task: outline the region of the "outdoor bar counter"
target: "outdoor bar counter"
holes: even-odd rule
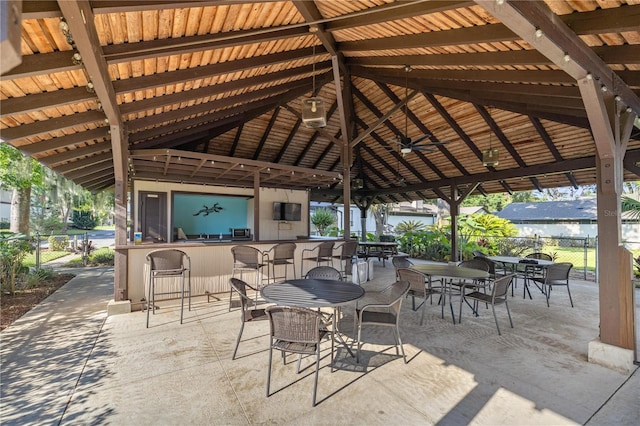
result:
[[[208,292],[223,298],[229,292],[229,279],[232,273],[233,258],[231,252],[232,247],[238,245],[249,245],[265,252],[271,249],[275,244],[288,242],[283,240],[275,241],[238,241],[209,239],[202,242],[148,243],[117,246],[116,250],[128,250],[127,280],[128,286],[128,298],[131,302],[131,310],[138,310],[142,308],[141,300],[144,298],[149,274],[146,256],[151,251],[161,249],[178,249],[183,251],[190,257],[191,265],[191,280],[192,296],[204,295]],[[300,277],[300,266],[302,250],[315,248],[323,239],[299,239],[291,241],[296,243],[295,262],[296,277]],[[158,281],[157,285],[170,286],[176,287],[178,278],[166,278]],[[252,285],[257,281],[254,273],[243,272],[243,279]],[[281,277],[284,273],[284,266],[276,266],[276,274]],[[308,260],[305,264],[305,272],[313,266]],[[287,273],[287,277],[292,277],[292,270],[289,265]],[[336,239],[336,246],[344,241]],[[265,275],[267,270],[265,265],[263,269]],[[158,286],[158,292],[163,289]]]

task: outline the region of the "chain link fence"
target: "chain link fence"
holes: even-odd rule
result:
[[[34,248],[35,262],[35,268],[38,269],[50,262],[68,254],[76,254],[81,256],[83,266],[87,265],[90,248],[90,243],[87,232],[79,235],[55,234],[44,236],[38,233],[35,234]]]
[[[574,265],[571,276],[591,281],[597,281],[597,272],[598,268],[597,259],[598,237],[548,237],[534,236],[532,237],[484,237],[487,247],[491,248],[491,254],[522,257],[535,252],[542,252],[550,255],[555,262],[569,262]],[[623,246],[633,253],[634,258],[640,257],[640,241],[625,241]],[[466,241],[470,238],[461,237],[460,241]]]

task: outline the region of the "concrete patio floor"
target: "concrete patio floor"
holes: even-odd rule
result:
[[[464,311],[462,324],[453,324],[449,313],[441,320],[439,305],[428,305],[424,326],[419,326],[420,312],[412,312],[410,298],[403,303],[401,334],[409,364],[396,355],[390,328],[363,328],[364,345],[359,365],[342,346],[336,351],[336,372],[330,373],[328,341],[323,347],[316,408],[310,405],[314,371],[311,358],[302,360],[306,369],[296,375],[294,357],[284,366],[279,355],[274,357],[271,397],[265,396],[268,349],[268,322],[247,324],[236,360],[230,360],[240,324],[239,311],[228,311],[228,295],[220,295],[223,301],[207,303],[206,297],[195,298],[192,310],[185,313],[185,324],[179,325],[179,308],[165,305],[151,319],[150,329],[145,329],[145,315],[141,312],[106,317],[106,306],[113,293],[113,269],[107,268],[77,270],[78,276],[1,334],[1,424],[31,424],[367,424],[512,425],[545,424],[637,425],[640,418],[640,372],[625,374],[587,362],[587,344],[598,335],[598,291],[596,283],[571,280],[575,308],[571,308],[565,290],[554,290],[549,309],[541,293],[532,291],[534,300],[523,299],[521,282],[509,302],[515,328],[511,329],[503,306],[496,307],[503,336],[497,334],[491,310],[480,309],[480,317],[474,318],[468,308]],[[376,264],[376,279],[365,286],[376,289],[393,281],[393,267]],[[352,342],[352,310],[345,307],[340,328]]]

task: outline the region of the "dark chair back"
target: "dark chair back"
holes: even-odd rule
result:
[[[527,255],[526,254],[526,258],[535,259],[545,260],[552,261],[553,259],[551,255],[545,253],[539,252],[534,252],[536,253],[531,253]]]
[[[492,304],[496,304],[505,301],[508,295],[508,290],[516,274],[512,274],[496,279],[493,284],[491,299],[492,297]]]
[[[458,266],[463,267],[489,272],[490,270],[490,266],[486,260],[481,258],[474,258],[474,259],[462,261]]]
[[[293,259],[297,247],[295,243],[291,242],[281,243],[277,244],[272,248],[273,252],[273,259],[271,260],[277,261],[282,260]]]
[[[308,271],[305,277],[307,279],[313,279],[336,280],[343,280],[340,272],[334,268],[330,266],[319,266],[315,267]]]
[[[231,248],[232,256],[233,254],[234,263],[248,267],[253,268],[257,268],[262,262],[263,253],[255,247],[247,246],[241,245],[243,246],[235,246]]]
[[[247,287],[254,289],[243,281],[239,279],[235,278],[230,278],[230,284],[232,288],[240,297],[243,322],[245,321],[244,311],[246,311],[249,305],[249,300],[251,300],[247,295]]]
[[[149,263],[151,271],[157,276],[165,274],[179,274],[184,270],[189,269],[189,258],[184,251],[174,249],[160,249],[148,253],[146,258]]]
[[[412,269],[404,268],[398,268],[397,272],[398,272],[399,281],[406,281],[410,283],[409,292],[410,294],[414,294],[423,297],[425,293],[426,277],[423,273]]]
[[[570,272],[573,266],[572,263],[566,262],[561,262],[549,266],[546,268],[545,283],[559,285],[567,284]]]
[[[334,241],[326,241],[321,243],[320,243],[318,247],[318,258],[331,258],[333,254],[333,250],[335,243]]]

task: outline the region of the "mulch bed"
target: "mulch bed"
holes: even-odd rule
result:
[[[25,290],[16,291],[15,295],[6,294],[2,294],[0,302],[0,331],[3,330],[38,304],[47,297],[65,284],[75,276],[72,274],[60,274],[50,279],[42,282],[38,286]]]

